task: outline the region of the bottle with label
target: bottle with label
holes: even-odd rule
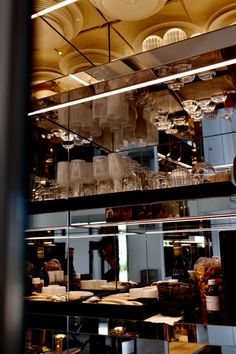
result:
[[[220,299],[218,287],[215,279],[209,279],[208,282],[208,288],[206,291],[206,303],[207,319],[208,323],[215,324],[220,323],[221,316],[220,305]]]
[[[190,277],[188,272],[185,266],[182,254],[182,250],[181,243],[179,242],[174,242],[173,246],[174,258],[174,262],[172,272],[172,278],[174,279],[178,279],[178,281],[183,282],[188,282]]]

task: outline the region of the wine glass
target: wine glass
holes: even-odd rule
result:
[[[108,154],[108,165],[109,175],[112,180],[113,180],[114,186],[114,190],[115,192],[119,192],[122,191],[122,179],[124,176],[124,161],[122,155],[119,153],[112,153]]]
[[[108,193],[112,192],[112,186],[110,182],[110,178],[108,170],[108,157],[103,155],[98,155],[100,156],[94,156],[93,159],[93,176],[97,183],[97,193],[99,194]]]
[[[92,195],[96,194],[96,189],[95,180],[93,174],[93,163],[91,162],[86,162],[85,171],[85,176],[83,188],[83,195]]]
[[[79,159],[73,159],[75,160],[71,160],[70,164],[69,173],[69,183],[73,189],[73,196],[77,196],[81,195],[82,191],[82,187],[85,180],[85,172],[86,164],[85,160]]]
[[[69,189],[69,162],[67,161],[59,161],[58,163],[57,161],[56,176],[56,183],[58,187],[57,194],[57,198],[61,199],[62,198],[66,198],[68,197]]]

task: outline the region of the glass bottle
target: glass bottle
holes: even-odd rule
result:
[[[76,274],[74,266],[74,249],[73,247],[69,247],[67,258],[65,259],[64,272],[65,276],[64,278],[65,282],[68,282],[69,280],[69,290],[73,290],[74,279]]]
[[[55,337],[55,354],[62,354],[63,346],[63,340],[65,337],[65,335],[63,334],[57,334]]]
[[[42,291],[42,286],[41,279],[39,278],[32,278],[32,291],[37,293],[41,293]]]
[[[216,279],[209,279],[208,282],[208,288],[206,291],[206,303],[207,319],[208,323],[213,324],[219,323],[220,321],[220,297],[218,287],[216,283]]]
[[[172,278],[174,279],[178,279],[178,281],[183,282],[185,282],[189,280],[189,274],[185,266],[182,254],[182,250],[181,243],[179,242],[174,242],[173,246],[174,256],[174,262],[172,272]]]

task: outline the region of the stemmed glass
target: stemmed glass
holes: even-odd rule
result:
[[[93,159],[93,176],[96,181],[97,185],[97,194],[109,193],[113,191],[108,170],[108,157],[103,155],[98,155],[100,156],[94,156]]]
[[[88,195],[92,195],[96,194],[96,187],[95,180],[93,174],[93,163],[91,162],[86,162],[85,171],[85,176],[83,188],[82,192],[84,196]]]
[[[73,196],[79,196],[82,194],[82,190],[83,184],[85,180],[85,175],[86,163],[84,160],[78,159],[73,159],[75,160],[71,160],[70,164],[69,173],[69,183],[73,190]]]
[[[58,198],[66,198],[68,197],[69,187],[69,162],[67,161],[59,161],[58,163],[57,161],[56,176],[56,183],[58,187],[57,199]]]
[[[114,186],[114,190],[115,192],[119,192],[122,191],[122,179],[124,176],[124,161],[122,155],[119,153],[110,153],[108,156],[108,165],[109,175],[110,177],[113,181]]]

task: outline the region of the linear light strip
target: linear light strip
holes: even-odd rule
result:
[[[174,234],[178,234],[178,237],[181,232],[197,233],[204,232],[223,231],[231,230],[235,230],[236,228],[235,226],[229,225],[230,226],[216,227],[204,228],[206,227],[201,228],[189,229],[188,228],[175,230],[164,230],[158,231],[160,230],[150,231],[145,231],[145,234],[148,235],[165,234],[169,234],[173,235]]]
[[[96,234],[91,234],[93,235],[88,234],[74,235],[69,235],[67,236],[71,239],[75,239],[88,238],[88,235],[90,239],[95,238],[101,238],[101,234],[99,233]],[[41,240],[58,239],[60,238],[55,236],[45,237],[39,236],[33,237],[35,236],[31,236],[24,239],[27,241],[36,240]],[[122,234],[122,236],[137,236],[138,234],[134,232],[129,232]],[[112,233],[108,234],[104,234],[105,237],[114,236],[118,234],[116,233]]]
[[[182,232],[196,233],[201,232],[223,231],[231,230],[235,230],[236,226],[235,226],[231,225],[225,226],[217,226],[219,227],[214,226],[209,228],[205,227],[200,228],[196,228],[190,229],[191,228],[186,228],[175,230],[161,230],[145,231],[145,229],[142,233],[134,232],[128,232],[121,235],[130,236],[139,236],[143,234],[149,235],[153,235],[160,234],[160,235],[167,234],[171,234],[171,235],[175,234],[179,234]],[[26,241],[37,240],[51,240],[59,239],[62,237],[54,236],[45,237],[39,236],[31,236],[25,238]],[[71,235],[67,234],[70,239],[75,239],[88,238],[88,236],[91,238],[101,238],[101,234],[97,234],[89,235],[90,234]],[[107,234],[104,236],[113,236],[117,234],[118,233],[115,233],[111,234]]]
[[[36,13],[31,15],[31,19],[34,19],[38,17],[42,16],[46,14],[54,11],[60,8],[64,7],[77,1],[78,0],[65,0],[47,8]]]
[[[225,214],[213,214],[209,215],[191,216],[175,218],[175,217],[160,218],[147,220],[148,219],[140,220],[135,220],[129,221],[127,224],[127,221],[119,222],[110,222],[109,221],[109,226],[124,225],[137,225],[137,223],[140,225],[159,224],[170,223],[174,222],[178,223],[190,221],[196,221],[213,220],[228,219],[232,219],[236,218],[236,213],[227,213]],[[83,228],[87,228],[89,227],[93,228],[96,226],[88,222],[88,224],[81,224],[80,227]],[[101,224],[97,224],[96,227],[103,227],[108,225],[107,223],[105,224],[102,222]],[[74,223],[71,225],[75,226],[78,224]]]
[[[159,78],[142,83],[136,84],[111,91],[94,95],[88,97],[82,98],[69,102],[58,104],[57,105],[44,108],[28,113],[28,116],[32,116],[43,113],[64,108],[83,103],[88,102],[102,98],[126,92],[133,90],[150,86],[157,84],[163,83],[170,80],[174,80],[180,78],[190,75],[193,75],[207,71],[231,65],[236,64],[236,58],[205,66],[197,69],[193,69],[188,71],[171,75],[163,78]]]
[[[89,86],[90,84],[82,79],[73,74],[69,74],[69,77],[78,82],[84,85],[85,86]]]

